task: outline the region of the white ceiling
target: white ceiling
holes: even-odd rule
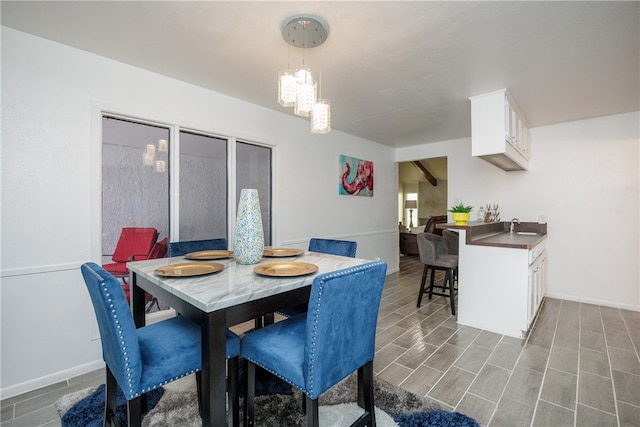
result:
[[[468,97],[508,87],[531,127],[640,110],[640,2],[542,1],[520,2],[457,1],[287,2],[202,1],[186,2],[119,1],[19,2],[1,1],[1,24],[290,114],[292,109],[281,108],[276,101],[277,71],[301,65],[301,50],[288,47],[281,35],[281,26],[288,17],[301,13],[314,13],[329,24],[329,35],[323,47],[305,51],[305,63],[316,72],[322,67],[322,97],[331,99],[333,128],[390,146],[399,147],[470,136],[470,111]]]

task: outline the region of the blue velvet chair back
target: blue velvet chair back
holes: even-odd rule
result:
[[[142,365],[141,354],[136,327],[123,290],[119,281],[96,263],[86,263],[81,266],[81,271],[86,283],[96,316],[102,343],[103,358],[119,384],[129,384],[129,388],[123,387],[123,392],[128,401],[136,396],[141,388]],[[129,315],[118,315],[118,313],[129,313]]]
[[[144,402],[143,396],[155,389],[190,374],[196,374],[199,403],[200,401],[202,358],[202,331],[199,325],[191,321],[185,316],[178,316],[138,328],[136,326],[122,288],[116,278],[104,269],[94,263],[86,263],[81,266],[81,271],[92,302],[98,323],[106,372],[105,426],[116,411],[117,402],[116,395],[117,388],[121,389],[127,402],[128,426],[140,427]],[[237,427],[239,418],[239,402],[237,390],[237,365],[241,339],[231,331],[225,330],[228,379],[229,409],[229,425]]]
[[[208,250],[228,250],[228,243],[226,238],[218,238],[216,239],[211,239],[187,241],[171,242],[169,244],[169,257],[181,256],[193,252]]]
[[[308,250],[314,252],[350,257],[355,258],[357,247],[357,242],[351,241],[329,239],[317,238],[311,238],[310,241]],[[307,310],[307,303],[284,308],[278,310],[277,313],[286,317],[291,317],[303,313]]]
[[[388,264],[382,261],[375,261],[358,266],[320,275],[314,279],[309,300],[306,323],[306,340],[304,353],[306,393],[309,398],[315,399],[323,392],[374,358],[376,329],[379,306]]]
[[[316,238],[311,238],[308,250],[310,251],[354,258],[356,256],[357,242],[352,241],[328,239]]]

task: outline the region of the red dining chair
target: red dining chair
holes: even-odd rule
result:
[[[140,256],[134,256],[134,259],[131,261],[139,261],[148,259],[152,259],[163,258],[167,256],[169,243],[167,236],[165,238],[155,243],[148,255],[149,256],[144,257]],[[149,311],[154,304],[160,309],[160,305],[158,299],[150,294],[145,292],[145,302],[149,308]],[[123,288],[126,297],[129,302],[130,300],[130,286],[127,284],[123,284]]]
[[[138,261],[148,259],[153,259],[162,258],[166,257],[168,250],[168,239],[167,237],[155,243],[147,256],[134,256],[132,261]]]
[[[134,260],[147,259],[158,237],[158,233],[155,228],[147,227],[126,227],[122,229],[119,239],[112,257],[113,262],[102,266],[107,271],[115,277],[120,278],[126,285],[126,278],[130,275],[125,263]],[[127,288],[124,292],[127,293]]]

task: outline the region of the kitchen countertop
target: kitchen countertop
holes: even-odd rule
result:
[[[469,221],[467,225],[461,226],[454,223],[436,224],[437,228],[454,230],[459,229],[466,230],[466,244],[471,245],[525,249],[531,249],[544,240],[547,236],[547,224],[540,224],[536,222],[526,222],[516,223],[514,233],[509,233],[510,222],[492,222],[488,223],[477,221]],[[518,232],[523,233],[536,233],[534,234],[518,234]]]

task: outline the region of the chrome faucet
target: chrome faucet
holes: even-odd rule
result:
[[[520,224],[520,222],[518,218],[513,218],[510,223],[510,227],[509,232],[511,234],[514,232],[515,224]]]

